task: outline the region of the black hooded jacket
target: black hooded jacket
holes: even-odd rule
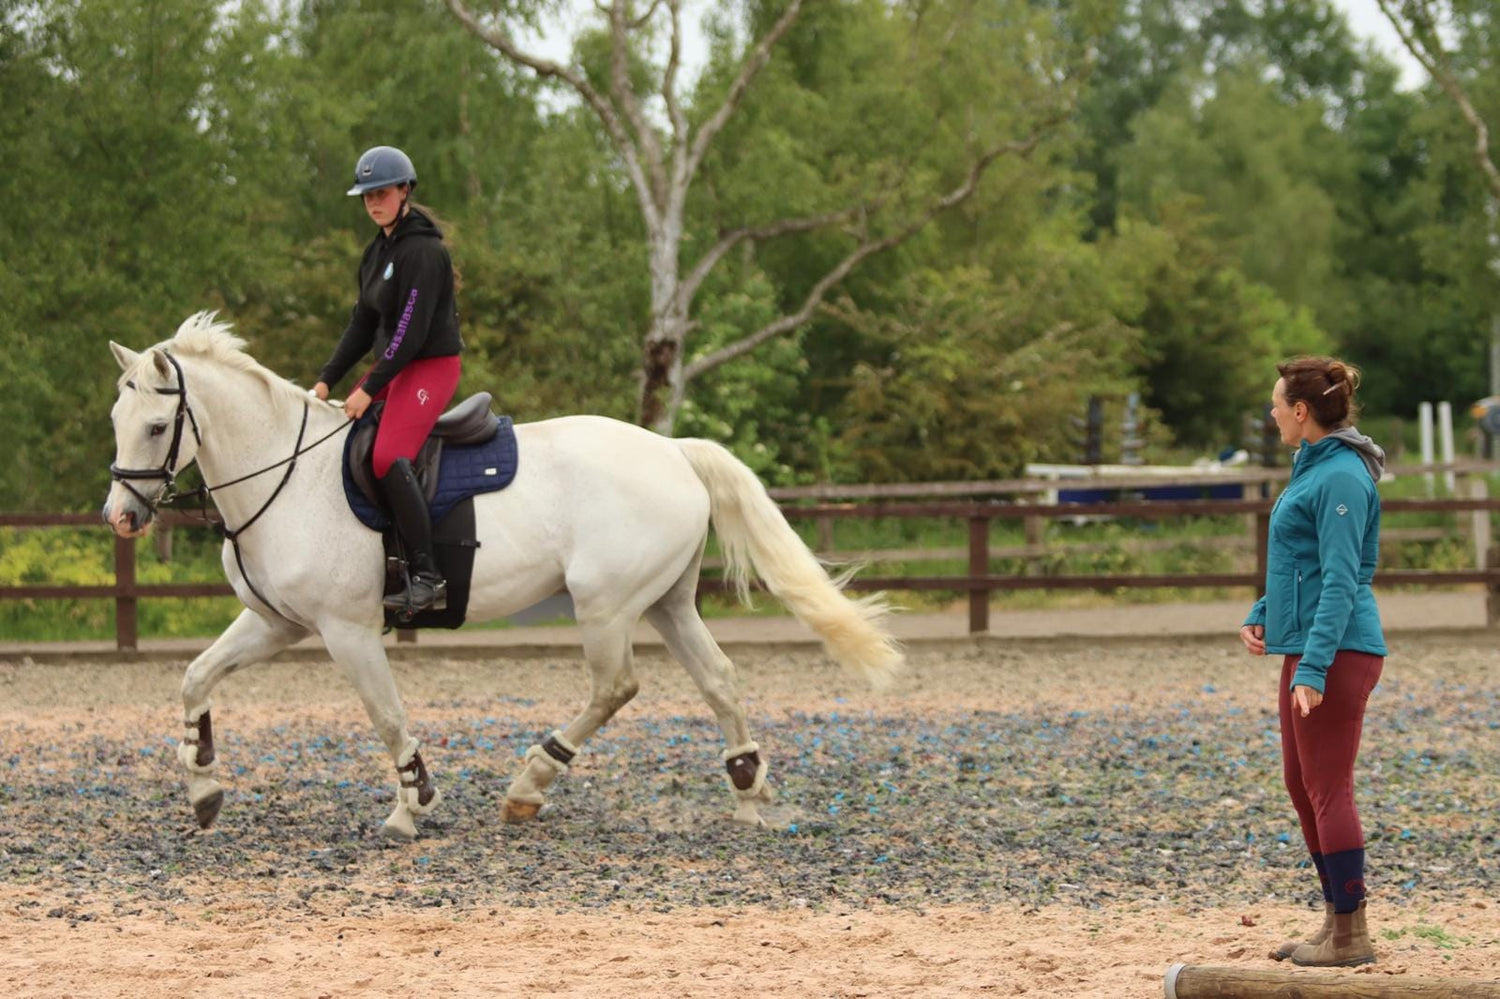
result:
[[[458,355],[463,351],[456,310],[453,268],[441,232],[429,217],[412,207],[387,236],[381,229],[365,251],[359,270],[360,294],[349,323],[318,379],[332,387],[374,346],[379,357],[361,387],[373,397],[412,359]]]

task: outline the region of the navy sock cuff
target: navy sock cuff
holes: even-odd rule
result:
[[[1323,855],[1323,860],[1335,913],[1347,913],[1356,910],[1366,896],[1364,877],[1365,849],[1360,848]]]
[[[1319,878],[1322,895],[1325,903],[1332,903],[1333,900],[1330,883],[1323,854],[1313,852],[1310,856]]]

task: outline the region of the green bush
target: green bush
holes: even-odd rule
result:
[[[0,528],[0,586],[109,586],[114,584],[114,538],[106,529],[100,528],[42,527],[34,528]],[[115,604],[112,598],[93,599],[29,599],[0,601],[0,631],[10,640],[103,640],[115,637]],[[172,560],[162,560],[151,543],[137,543],[136,575],[138,583],[223,583],[218,539],[206,530],[177,528],[173,531]],[[140,637],[191,637],[218,634],[242,609],[234,597],[209,598],[146,598],[138,601],[137,622]]]

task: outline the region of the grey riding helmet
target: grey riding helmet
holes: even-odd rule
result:
[[[376,146],[361,154],[355,168],[355,183],[346,193],[351,196],[362,195],[366,192],[407,182],[414,188],[417,182],[417,175],[410,158],[400,149],[389,146]]]

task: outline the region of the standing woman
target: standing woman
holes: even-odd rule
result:
[[[1282,654],[1279,709],[1285,783],[1323,888],[1326,915],[1321,929],[1306,941],[1287,942],[1270,956],[1308,966],[1352,966],[1375,961],[1365,917],[1364,840],[1353,796],[1353,775],[1367,699],[1379,679],[1387,650],[1371,585],[1378,557],[1380,508],[1376,484],[1384,471],[1384,451],[1352,426],[1359,374],[1356,368],[1330,358],[1301,358],[1276,366],[1280,376],[1272,393],[1272,413],[1285,445],[1296,447],[1292,475],[1271,513],[1265,596],[1256,602],[1239,635],[1251,655]]]
[[[458,386],[462,345],[456,311],[454,270],[441,232],[430,216],[409,200],[418,177],[408,155],[395,147],[379,146],[367,150],[356,163],[354,185],[346,194],[362,196],[366,212],[380,229],[363,255],[359,271],[359,294],[348,324],[312,391],[326,401],[333,386],[374,346],[377,360],[355,385],[344,404],[345,414],[357,420],[376,399],[386,401],[373,449],[373,469],[400,533],[410,566],[406,592],[386,596],[384,605],[411,614],[433,606],[445,596],[446,584],[434,560],[429,511],[411,464]]]

